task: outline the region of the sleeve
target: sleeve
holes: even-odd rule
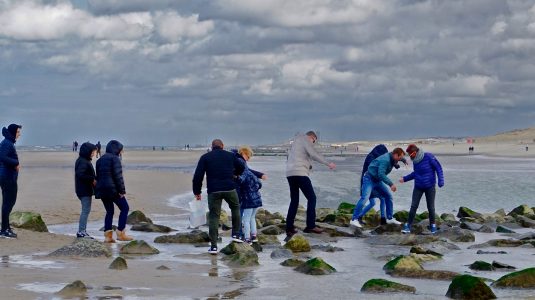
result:
[[[245,167],[244,163],[241,162],[240,159],[239,159],[235,157],[234,160],[234,167],[235,175],[239,176],[243,174],[245,169]]]
[[[113,180],[116,186],[117,190],[119,194],[126,194],[125,186],[124,181],[121,162],[120,161],[118,157],[114,157],[112,163],[113,163],[112,170],[112,174]]]
[[[249,169],[257,178],[261,178],[264,174],[264,173],[251,169]]]
[[[204,157],[201,157],[197,165],[193,178],[192,182],[193,186],[192,187],[194,196],[195,195],[200,195],[202,192],[202,183],[204,178],[205,172],[205,166]]]
[[[408,182],[414,180],[415,176],[415,173],[413,172],[408,175],[403,177],[403,181],[406,182]]]
[[[380,163],[378,169],[378,176],[380,180],[389,186],[392,186],[393,184],[393,183],[388,177],[386,174],[387,166],[386,168],[386,163]]]
[[[13,167],[14,168],[19,165],[19,163],[18,159],[13,158],[9,157],[10,152],[15,152],[14,146],[8,144],[2,143],[4,144],[0,144],[0,162],[1,162],[7,166]]]
[[[76,166],[75,174],[78,179],[88,182],[92,182],[95,178],[95,177],[92,173],[88,172],[89,168],[89,163],[78,163]]]
[[[438,177],[438,185],[439,187],[443,187],[445,183],[444,180],[444,176],[442,167],[439,161],[434,157],[433,158],[431,161],[433,167]]]
[[[325,165],[329,165],[329,163],[322,155],[318,153],[311,143],[307,141],[307,142],[304,143],[307,154],[314,160]]]

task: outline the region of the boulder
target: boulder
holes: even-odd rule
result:
[[[282,266],[289,267],[294,267],[292,268],[298,267],[304,264],[305,262],[305,261],[298,259],[293,258],[289,258],[279,264]]]
[[[437,261],[442,259],[442,256],[438,256],[429,254],[419,254],[411,253],[409,256],[415,259],[421,264],[423,264],[429,262]]]
[[[77,297],[84,298],[87,291],[87,287],[86,286],[82,281],[78,280],[75,281],[65,286],[63,289],[56,293],[58,295],[62,297],[69,298],[73,298]]]
[[[387,274],[391,274],[396,271],[403,270],[423,270],[423,268],[419,262],[413,257],[409,256],[399,256],[394,259],[388,262],[383,266],[383,271],[384,269]]]
[[[109,269],[118,270],[125,270],[128,268],[127,263],[125,259],[119,256],[110,264]]]
[[[162,225],[153,224],[151,223],[142,222],[132,226],[131,229],[133,231],[149,232],[164,233],[168,233],[172,231],[173,231],[173,229],[169,227]]]
[[[420,246],[414,246],[410,249],[410,253],[417,254],[431,255],[439,257],[442,257],[443,255],[437,252],[424,248]]]
[[[162,265],[160,266],[155,269],[160,270],[166,271],[171,270],[170,268],[164,265]]]
[[[316,209],[316,221],[319,222],[325,222],[325,220],[328,216],[337,214],[335,213],[337,212],[333,209],[327,208],[320,208]]]
[[[363,220],[367,225],[364,226],[367,228],[374,228],[380,225],[380,213],[375,211],[376,210],[372,209],[365,215],[364,215]]]
[[[317,250],[325,252],[331,252],[331,253],[335,252],[344,251],[344,249],[342,248],[337,247],[330,245],[314,245],[311,247],[313,250]]]
[[[159,236],[155,238],[154,243],[167,243],[190,244],[200,244],[209,242],[210,240],[208,233],[200,230],[194,230],[188,233],[177,233],[174,235],[169,235]]]
[[[519,216],[516,216],[516,221],[521,225],[526,228],[535,228],[535,220],[533,220],[527,217],[521,215],[517,215]]]
[[[474,211],[466,207],[460,207],[457,216],[459,218],[465,218],[467,217],[472,218],[476,218],[481,216],[481,214]]]
[[[496,229],[496,232],[501,233],[516,233],[515,231],[510,228],[503,225],[498,225]]]
[[[230,264],[235,266],[242,267],[256,266],[259,265],[257,252],[249,244],[245,243],[239,243],[231,242],[230,244],[223,248],[220,252],[226,255],[225,260],[229,261]]]
[[[520,240],[524,240],[522,241],[527,240],[525,241],[530,240],[535,240],[535,232],[528,232],[530,233],[526,233],[518,236],[517,239]]]
[[[503,209],[498,209],[494,214],[504,217],[507,215],[504,209],[502,208]]]
[[[453,214],[443,213],[440,217],[443,221],[448,222],[457,222],[457,220],[455,216]]]
[[[493,239],[495,240],[490,240],[484,243],[480,244],[476,244],[468,247],[468,249],[477,249],[491,247],[518,247],[525,243],[522,241],[511,239]]]
[[[390,224],[386,224],[377,227],[369,233],[376,235],[387,234],[401,234],[402,226],[403,225]]]
[[[291,258],[294,256],[292,251],[287,249],[274,249],[270,255],[270,256],[272,259]]]
[[[366,237],[367,235],[363,230],[362,228],[354,227],[355,226],[347,227],[342,227],[324,223],[316,223],[317,226],[323,229],[325,233],[329,234],[332,237]]]
[[[489,299],[496,299],[496,297],[490,288],[490,287],[485,284],[481,278],[476,277],[468,275],[461,275],[454,278],[449,286],[446,296],[453,299],[482,299],[480,300]]]
[[[259,231],[261,234],[268,235],[279,235],[284,233],[285,232],[283,229],[276,225],[272,225],[263,228]]]
[[[336,272],[336,269],[327,263],[322,259],[318,257],[311,259],[302,264],[295,269],[296,271],[309,275],[327,275]]]
[[[493,286],[499,288],[514,288],[531,289],[535,289],[535,268],[529,268],[520,271],[511,273],[504,276],[500,278],[492,284]]]
[[[111,249],[103,243],[93,239],[78,238],[73,241],[73,243],[65,246],[49,254],[49,256],[58,257],[111,257],[112,255]]]
[[[291,250],[291,251],[295,253],[300,252],[309,252],[311,249],[311,247],[308,240],[303,236],[299,234],[296,234],[286,243],[284,247]]]
[[[426,244],[438,241],[440,237],[432,235],[415,235],[411,234],[409,235],[378,235],[369,237],[366,241],[373,245],[391,245],[408,246],[412,246]]]
[[[513,270],[517,268],[515,267],[510,265],[495,261],[493,261],[492,264],[493,267],[497,269],[506,269]]]
[[[492,227],[486,224],[484,224],[479,228],[478,232],[483,233],[494,233],[495,231]]]
[[[355,210],[355,205],[350,203],[345,202],[341,202],[338,207],[337,212],[341,214],[353,214],[354,208]]]
[[[281,244],[277,236],[271,235],[269,235],[259,234],[257,237],[259,241],[259,244],[265,246],[280,246]]]
[[[416,289],[414,287],[382,279],[372,279],[365,282],[361,289],[361,292],[368,293],[415,293]]]
[[[251,243],[250,246],[257,252],[263,252],[263,247],[259,244],[261,243],[254,242],[256,243]]]
[[[142,212],[138,210],[135,210],[130,213],[127,218],[127,224],[132,225],[143,223],[152,223],[152,220],[149,218]]]
[[[469,230],[473,231],[477,231],[483,226],[480,224],[474,223],[465,221],[463,222],[461,222],[460,228]]]
[[[394,271],[389,274],[394,277],[400,277],[420,279],[435,280],[441,280],[446,281],[451,280],[455,277],[459,275],[458,273],[449,271],[437,270],[421,270],[402,269]]]
[[[483,271],[494,271],[495,269],[495,267],[491,264],[487,262],[483,261],[477,261],[473,263],[468,267],[472,270]]]
[[[270,219],[272,220],[268,220],[260,226],[259,226],[257,221],[257,228],[260,228],[275,225],[279,225],[283,224],[283,221],[279,219]]]
[[[408,211],[404,210],[400,211],[397,211],[393,216],[396,220],[402,223],[406,223],[408,221],[409,213]]]
[[[126,244],[121,247],[119,251],[120,254],[144,255],[160,254],[159,250],[153,247],[146,242],[142,240],[133,240]]]
[[[12,212],[9,217],[11,225],[16,228],[20,228],[38,232],[48,232],[48,229],[42,218],[40,214],[32,212],[22,212],[18,211],[16,212]]]
[[[534,210],[530,207],[527,205],[520,205],[512,210],[508,215],[511,216],[516,217],[520,215],[521,216],[525,216],[535,214]]]
[[[467,230],[459,228],[460,227],[453,227],[451,228],[446,228],[442,230],[438,231],[437,235],[441,237],[446,238],[453,242],[474,242],[475,240],[475,235],[471,232]]]

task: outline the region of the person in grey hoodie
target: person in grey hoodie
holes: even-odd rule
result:
[[[312,160],[328,166],[332,171],[336,168],[335,164],[327,161],[324,157],[315,150],[313,146],[317,140],[317,136],[312,130],[303,135],[297,135],[289,151],[286,167],[286,174],[289,185],[291,199],[286,220],[286,231],[289,238],[298,232],[294,227],[294,223],[298,208],[299,202],[299,192],[302,191],[308,202],[307,207],[307,216],[305,232],[318,233],[322,232],[321,228],[316,227],[315,221],[316,217],[316,197],[309,175],[312,168]]]

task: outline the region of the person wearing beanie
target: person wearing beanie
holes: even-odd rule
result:
[[[88,217],[91,211],[92,197],[94,194],[94,188],[96,184],[96,174],[92,162],[92,158],[94,158],[97,150],[96,146],[88,142],[85,142],[80,147],[79,156],[75,164],[75,192],[81,203],[81,211],[79,221],[79,228],[77,234],[77,238],[92,238],[86,231]]]
[[[18,156],[15,145],[21,134],[21,130],[22,126],[15,124],[11,124],[6,128],[5,126],[2,130],[2,135],[4,136],[4,140],[0,143],[0,185],[2,192],[2,209],[0,237],[7,238],[16,238],[17,234],[11,229],[9,222],[9,217],[16,202],[18,189],[18,185],[17,183],[20,166]]]
[[[400,183],[407,182],[413,180],[415,181],[412,197],[412,202],[407,223],[404,224],[402,232],[406,234],[410,233],[411,226],[413,223],[421,198],[425,193],[429,217],[429,228],[432,234],[436,233],[437,229],[435,222],[435,202],[437,179],[438,177],[438,185],[440,188],[444,186],[444,174],[440,163],[433,154],[425,152],[414,144],[410,144],[407,149],[407,152],[413,163],[414,172],[400,179]]]
[[[106,153],[96,162],[96,172],[97,180],[95,193],[96,199],[101,199],[106,211],[104,229],[105,243],[114,243],[112,226],[114,211],[114,203],[120,210],[119,219],[117,229],[117,240],[122,241],[131,241],[133,238],[127,235],[125,230],[129,207],[127,199],[125,197],[126,193],[122,169],[121,158],[123,150],[123,146],[119,141],[111,140],[106,147]]]

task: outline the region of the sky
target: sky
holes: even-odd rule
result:
[[[166,145],[203,144],[214,138],[221,138],[228,143],[257,145],[283,142],[298,132],[318,130],[324,141],[371,140],[436,136],[482,136],[517,128],[532,127],[535,122],[535,5],[534,1],[482,0],[419,1],[415,0],[197,0],[193,1],[171,0],[0,0],[0,124],[19,123],[23,125],[22,145],[50,145],[69,144],[73,141],[118,139],[128,145]]]

